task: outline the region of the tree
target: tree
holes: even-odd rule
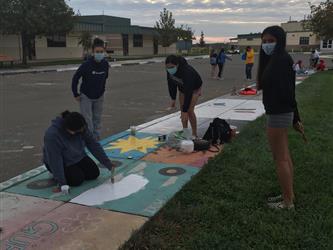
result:
[[[159,39],[159,43],[164,47],[168,47],[177,41],[177,30],[175,27],[175,19],[173,18],[173,14],[165,8],[160,13],[160,18],[156,23],[155,27],[159,33],[160,37]]]
[[[323,39],[332,39],[333,37],[333,2],[329,0],[326,0],[326,2],[321,2],[318,6],[310,4],[311,13],[308,17],[308,18],[304,23],[305,28],[309,28],[310,29],[316,34]]]
[[[190,27],[187,25],[181,25],[181,26],[177,28],[177,34],[178,40],[191,41],[197,39],[194,36],[194,32],[191,27]]]
[[[34,39],[36,36],[60,34],[66,33],[72,30],[74,25],[74,11],[66,4],[65,0],[0,0],[0,33],[5,34],[20,34],[22,45],[22,63],[27,65],[27,58],[29,51],[29,47],[30,41]]]
[[[84,50],[84,54],[88,54],[89,51],[92,46],[92,34],[90,32],[86,31],[82,32],[79,38],[79,40],[78,44],[82,46]]]
[[[206,45],[204,38],[204,33],[205,32],[201,31],[201,34],[199,42],[200,47],[205,47],[205,43]]]

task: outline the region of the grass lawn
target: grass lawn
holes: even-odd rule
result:
[[[290,131],[290,147],[295,167],[296,211],[275,211],[267,209],[265,201],[268,195],[279,193],[279,188],[271,155],[268,148],[264,130],[265,122],[264,116],[247,125],[237,139],[231,144],[226,146],[225,151],[207,164],[202,171],[168,202],[164,208],[138,231],[124,245],[122,249],[276,249],[333,249],[333,71],[328,71],[311,76],[297,88],[297,96],[300,112],[309,142],[306,146],[300,136],[295,131]]]

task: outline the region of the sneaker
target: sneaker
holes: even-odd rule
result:
[[[224,78],[222,77],[216,79],[220,80],[224,80]]]
[[[268,203],[278,202],[283,201],[283,198],[281,194],[280,195],[268,197],[267,200]]]
[[[272,209],[276,209],[279,210],[283,209],[292,210],[295,208],[294,204],[286,205],[285,204],[282,200],[281,202],[272,203],[268,203],[268,207]]]

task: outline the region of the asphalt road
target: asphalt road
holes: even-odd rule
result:
[[[0,182],[41,165],[43,135],[46,128],[50,125],[50,121],[63,111],[67,109],[73,111],[78,109],[78,103],[73,99],[70,86],[73,72],[54,72],[50,73],[26,74],[0,76],[0,171]],[[127,129],[132,125],[137,125],[168,114],[165,110],[169,102],[165,69],[162,63],[112,68],[109,75],[105,97],[102,138],[109,136]],[[210,66],[207,60],[193,60],[189,62],[199,71],[204,81],[203,90],[203,95],[199,102],[203,102],[230,92],[233,87],[241,87],[249,82],[244,81],[245,67],[239,55],[233,55],[233,61],[227,61],[224,71],[224,80],[221,81],[210,79]],[[307,62],[308,55],[295,55],[295,59],[302,59]],[[256,66],[252,73],[256,75]]]

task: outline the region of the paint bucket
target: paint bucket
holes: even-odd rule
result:
[[[67,185],[62,185],[61,188],[61,192],[65,195],[69,194],[69,186]]]
[[[184,140],[180,142],[180,150],[185,153],[192,153],[194,150],[194,142],[191,140]]]
[[[134,126],[130,126],[130,134],[133,136],[137,135],[136,134],[136,127]]]

